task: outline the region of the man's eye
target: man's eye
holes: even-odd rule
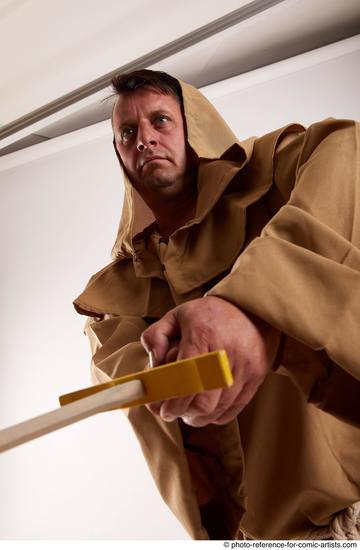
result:
[[[161,125],[169,121],[169,118],[165,115],[161,115],[163,114],[159,115],[155,118],[155,122]]]
[[[122,142],[126,142],[130,140],[134,134],[135,132],[134,128],[130,127],[126,127],[122,128],[120,133]]]

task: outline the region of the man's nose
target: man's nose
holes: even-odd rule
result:
[[[152,147],[157,145],[156,133],[150,124],[143,124],[138,127],[137,138],[137,142],[136,147],[139,152],[142,152],[151,146]]]

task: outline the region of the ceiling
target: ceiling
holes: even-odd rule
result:
[[[113,102],[105,99],[110,93],[108,84],[111,74],[124,67],[144,66],[164,70],[199,87],[243,73],[360,33],[360,0],[227,0],[223,2],[204,0],[178,2],[134,0],[130,3],[106,0],[100,5],[97,0],[59,0],[31,2],[27,0],[2,0],[0,7],[0,45],[12,53],[2,70],[0,118],[4,137],[0,143],[0,156],[109,118]]]

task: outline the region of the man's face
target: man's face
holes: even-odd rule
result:
[[[149,197],[151,201],[166,196],[175,198],[184,191],[187,184],[186,175],[187,162],[184,123],[179,103],[173,95],[166,95],[152,88],[143,87],[132,93],[124,94],[118,98],[113,111],[113,127],[116,147],[132,183],[146,201]]]

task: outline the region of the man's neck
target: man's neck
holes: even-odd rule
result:
[[[185,196],[170,200],[164,203],[161,208],[154,209],[153,212],[155,217],[158,230],[162,237],[168,239],[172,233],[185,224],[195,216],[196,207],[197,193],[193,191]]]

